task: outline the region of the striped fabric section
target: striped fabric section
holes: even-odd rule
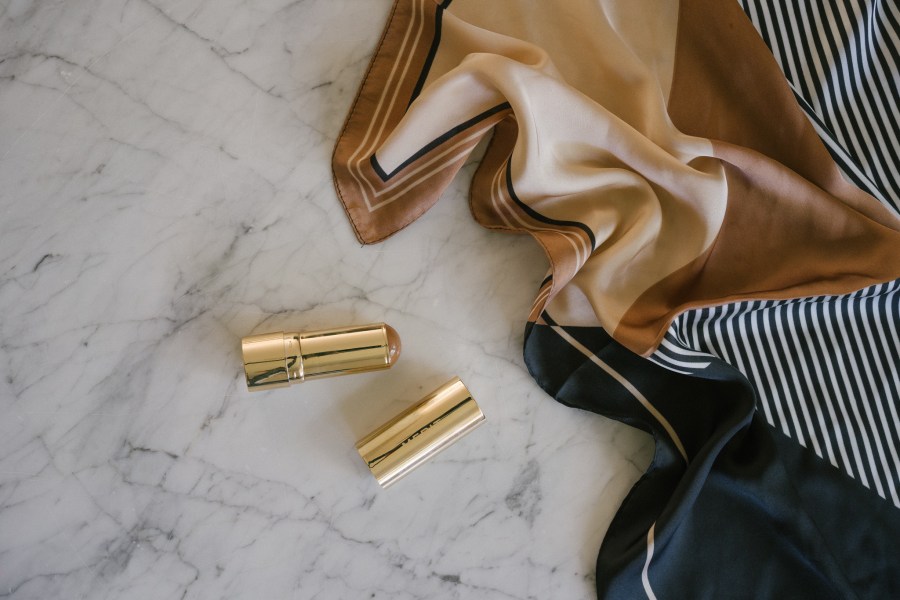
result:
[[[832,133],[815,113],[807,101],[797,94],[794,89],[798,102],[809,118],[813,126],[845,177],[851,182],[877,199],[888,208],[896,210],[895,206],[890,203],[879,188],[853,159],[835,138]]]
[[[841,296],[782,301],[747,302],[685,312],[675,321],[651,360],[673,371],[690,374],[706,369],[716,357],[740,370],[757,389],[760,409],[768,423],[900,508],[900,421],[896,404],[900,396],[900,280]],[[900,213],[900,28],[900,10],[896,3],[877,0],[835,1],[740,0],[741,6],[772,51],[808,117],[848,179]]]
[[[689,375],[710,366],[712,356],[705,352],[699,352],[689,348],[680,340],[674,332],[676,329],[674,325],[667,333],[656,352],[649,357],[651,361],[672,371]]]
[[[791,300],[737,303],[683,313],[673,324],[660,351],[653,356],[654,362],[686,373],[703,368],[703,356],[716,357],[738,368],[754,385],[760,397],[760,409],[768,423],[900,507],[900,418],[896,401],[900,393],[900,279],[843,296]],[[676,358],[692,360],[669,366]]]
[[[739,0],[742,7],[772,52],[798,98],[831,153],[849,180],[896,210],[900,208],[900,101],[900,7],[895,0],[800,0]]]

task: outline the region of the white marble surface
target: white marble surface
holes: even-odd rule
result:
[[[388,12],[389,0],[45,0],[1,0],[0,5],[0,524],[0,598],[378,598],[592,598],[595,554],[616,507],[651,457],[650,438],[604,419],[562,407],[544,394],[526,373],[521,356],[524,319],[547,262],[531,239],[488,232],[473,223],[464,200],[471,164],[433,210],[385,244],[361,248],[341,210],[330,180],[330,153]],[[248,394],[241,378],[239,337],[277,328],[301,329],[380,320],[390,322],[403,336],[404,355],[392,371],[308,383],[267,393]],[[380,490],[353,449],[357,438],[454,374],[465,380],[487,414],[487,424],[389,490]]]

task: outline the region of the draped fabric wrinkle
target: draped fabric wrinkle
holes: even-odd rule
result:
[[[373,244],[403,229],[434,204],[481,139],[492,138],[472,180],[470,208],[484,227],[529,234],[545,249],[550,267],[527,321],[524,354],[529,373],[558,402],[615,418],[653,433],[658,446],[653,464],[621,505],[599,552],[596,585],[600,597],[889,597],[900,593],[900,580],[891,565],[891,542],[900,531],[900,420],[897,413],[900,354],[900,238],[897,109],[898,20],[893,9],[871,1],[852,7],[743,0],[568,0],[564,2],[396,0],[384,35],[336,146],[333,163],[336,188],[359,240]],[[849,535],[840,521],[851,509],[864,516]]]

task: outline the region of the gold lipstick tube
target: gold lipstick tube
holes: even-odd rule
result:
[[[248,389],[252,391],[284,387],[313,378],[325,377],[390,368],[399,357],[401,347],[399,335],[392,327],[383,323],[306,332],[276,332],[249,336],[242,339],[243,361]]]
[[[419,403],[407,409],[359,441],[355,447],[380,485],[386,488],[438,453],[482,423],[485,417],[466,387],[458,378],[454,378],[427,396]]]

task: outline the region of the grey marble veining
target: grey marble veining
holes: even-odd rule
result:
[[[389,10],[390,0],[221,1],[123,0],[3,1],[0,10],[0,598],[383,598],[592,598],[594,562],[603,533],[622,498],[650,460],[649,438],[599,417],[560,406],[545,395],[527,374],[521,356],[524,321],[547,262],[531,239],[484,231],[469,216],[465,198],[472,162],[432,211],[382,245],[360,247],[330,184],[330,153]],[[239,337],[278,327],[301,329],[381,320],[391,323],[403,336],[403,357],[392,371],[306,383],[289,389],[250,395],[241,380]],[[356,439],[453,375],[462,376],[488,416],[485,425],[389,490],[380,490],[353,449]]]

